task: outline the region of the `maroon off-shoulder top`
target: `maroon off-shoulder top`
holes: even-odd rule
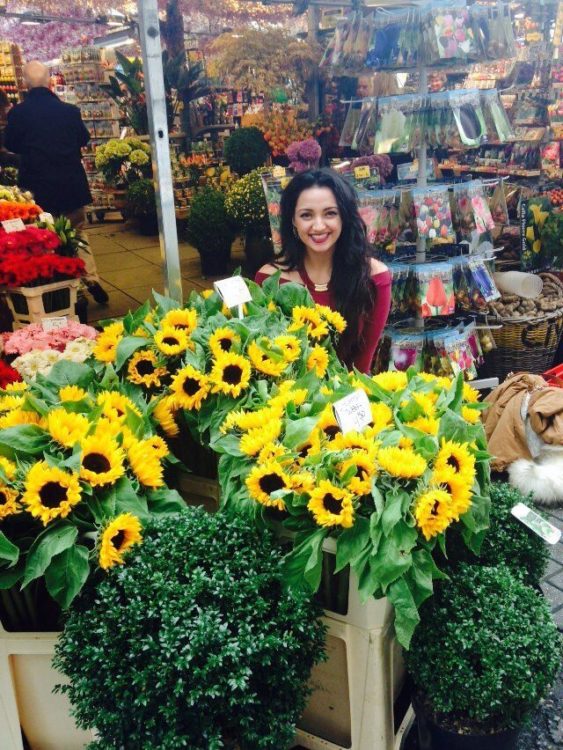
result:
[[[353,364],[358,370],[369,374],[377,345],[381,336],[389,314],[391,299],[391,288],[392,276],[389,270],[371,276],[376,291],[373,309],[370,314],[365,314],[360,322],[359,333],[363,343],[361,352],[355,357]],[[298,271],[303,283],[307,288],[316,303],[335,309],[334,301],[330,290],[324,291],[317,291],[304,268]],[[261,285],[270,275],[258,271],[254,280]],[[291,280],[281,277],[279,283],[287,283]]]

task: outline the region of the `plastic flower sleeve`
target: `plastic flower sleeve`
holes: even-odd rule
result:
[[[416,215],[417,230],[419,235],[428,241],[455,242],[455,233],[453,229],[452,218],[447,187],[438,186],[427,188],[419,188],[412,191]]]
[[[501,103],[498,91],[494,89],[480,91],[480,100],[486,126],[487,134],[489,141],[497,141],[502,143],[514,139],[514,133],[505,111]]]
[[[466,91],[452,91],[448,92],[449,99],[458,130],[459,136],[463,145],[469,147],[476,147],[481,145],[487,141],[487,130],[483,113],[481,106],[479,90],[468,90]]]
[[[444,341],[446,355],[452,367],[454,375],[458,375],[462,371],[465,375],[466,379],[473,380],[477,375],[475,363],[471,349],[466,336],[464,333],[457,333],[447,337]]]
[[[354,141],[354,137],[358,128],[362,107],[362,100],[358,100],[357,102],[353,101],[350,105],[348,109],[342,130],[339,142],[339,147],[352,147]]]
[[[392,275],[391,303],[390,314],[393,318],[404,317],[409,311],[408,288],[411,269],[408,264],[389,264],[389,269]]]
[[[475,364],[480,367],[484,362],[484,358],[475,323],[474,321],[466,326],[465,331],[465,336]]]
[[[481,236],[492,230],[495,226],[484,192],[482,184],[479,180],[453,185],[452,198],[454,221],[461,240],[476,244]]]
[[[417,314],[424,318],[443,315],[449,315],[455,313],[455,301],[453,281],[453,270],[451,264],[445,262],[441,263],[416,264],[412,266],[416,285],[414,299]]]
[[[424,106],[427,98],[417,94],[382,98],[378,101],[378,120],[374,146],[374,153],[378,154],[393,153],[408,153],[421,145],[422,119],[425,115]]]
[[[404,39],[404,30],[408,17],[408,11],[397,11],[393,12],[375,12],[372,28],[372,33],[366,58],[366,66],[377,70],[393,68],[402,66],[403,53],[402,46]]]
[[[366,225],[368,241],[376,247],[384,249],[388,252],[393,253],[395,244],[401,228],[400,221],[400,194],[396,191],[379,191],[375,192],[363,191],[359,195],[359,211]]]
[[[373,98],[363,100],[357,127],[352,144],[352,149],[359,151],[361,153],[374,153],[374,135],[376,126],[377,110],[377,101]]]
[[[432,7],[426,10],[423,26],[425,31],[424,33],[426,58],[427,64],[434,65],[447,62],[466,62],[479,59],[479,54],[472,26],[468,9],[465,3],[459,3],[453,8]]]
[[[507,224],[509,220],[504,184],[504,180],[501,178],[497,184],[491,188],[485,187],[485,193],[488,197],[489,207],[493,220],[497,226],[503,226]]]

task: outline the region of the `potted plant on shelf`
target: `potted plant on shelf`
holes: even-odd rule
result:
[[[319,619],[320,610],[305,595],[288,591],[283,584],[282,553],[269,534],[260,534],[243,518],[207,513],[201,509],[189,508],[167,519],[154,520],[144,529],[142,542],[132,550],[123,569],[111,571],[97,588],[90,587],[72,608],[56,650],[54,665],[71,680],[60,689],[69,696],[79,727],[97,729],[98,747],[219,748],[261,748],[271,750],[290,747],[308,692],[306,685],[311,667],[323,657],[324,628]]]
[[[414,634],[410,650],[405,654],[407,667],[413,680],[416,692],[415,707],[419,723],[420,746],[434,750],[513,750],[517,745],[520,728],[546,694],[559,668],[561,656],[561,640],[547,604],[543,597],[514,577],[505,566],[491,567],[461,564],[448,582],[443,582],[420,611],[421,621]]]
[[[227,193],[225,205],[228,214],[236,226],[244,232],[246,261],[245,274],[252,278],[258,269],[273,258],[274,252],[270,231],[268,216],[268,210],[260,170],[253,170],[236,182]]]
[[[158,224],[155,193],[154,185],[152,179],[145,178],[130,184],[127,191],[126,206],[128,216],[135,219],[139,230],[141,234],[149,236],[158,234]]]
[[[102,173],[109,190],[113,195],[114,207],[120,210],[125,208],[127,187],[135,181],[145,178],[150,178],[152,174],[151,152],[148,144],[136,138],[126,138],[124,139],[111,139],[96,149],[95,163],[98,170]]]
[[[221,191],[206,186],[196,194],[192,201],[187,221],[186,232],[187,239],[198,251],[200,255],[202,275],[206,277],[220,276],[228,273],[232,243],[234,238],[233,225],[227,213],[225,194]]]
[[[231,169],[236,173],[243,176],[265,164],[270,154],[269,148],[262,132],[256,127],[252,126],[250,127],[243,127],[234,131],[225,142],[224,149],[224,156],[225,160]]]

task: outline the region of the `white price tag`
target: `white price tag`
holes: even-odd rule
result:
[[[21,217],[16,219],[6,220],[1,222],[3,229],[8,233],[17,232],[25,230],[25,225]]]
[[[232,308],[243,305],[243,304],[252,300],[250,291],[244,279],[240,276],[234,276],[214,283],[214,288],[220,296],[227,307]]]
[[[371,423],[372,419],[370,406],[368,397],[363,390],[359,389],[351,394],[335,402],[333,406],[336,419],[343,433],[354,431],[360,432]]]
[[[68,320],[66,316],[56,316],[49,318],[45,318],[41,320],[42,327],[45,332],[50,332],[62,329],[66,327]]]
[[[38,218],[39,222],[51,224],[54,224],[54,219],[51,213],[47,212],[43,212],[41,213],[40,213]]]
[[[526,526],[548,543],[554,545],[560,540],[562,533],[559,529],[540,516],[540,515],[523,503],[519,503],[511,509],[511,513]]]

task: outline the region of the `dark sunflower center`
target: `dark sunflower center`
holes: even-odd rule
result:
[[[188,396],[192,396],[196,394],[200,388],[200,384],[198,380],[190,377],[186,377],[184,381],[182,386],[183,390]]]
[[[432,516],[436,516],[438,515],[439,503],[437,502],[435,502],[432,508],[431,513]]]
[[[282,478],[278,475],[273,473],[262,476],[259,481],[259,485],[262,491],[269,495],[270,494],[278,490],[283,489],[285,485]]]
[[[106,456],[98,453],[91,453],[84,456],[83,463],[84,468],[97,474],[107,473],[111,467],[110,462]]]
[[[327,493],[324,497],[323,502],[324,506],[329,512],[337,515],[341,512],[342,508],[341,501],[337,500],[331,493]]]
[[[111,540],[113,546],[118,550],[122,547],[121,546],[125,540],[125,533],[123,530],[119,530],[116,534],[114,534]]]
[[[357,466],[356,469],[356,477],[357,477],[362,480],[366,478],[368,475],[368,473],[364,466]]]
[[[324,429],[325,434],[330,438],[334,437],[334,436],[340,432],[341,432],[340,428],[336,425],[332,425],[327,427]]]
[[[221,338],[219,342],[221,349],[226,352],[229,352],[232,347],[233,343],[232,339],[226,338]]]
[[[237,385],[241,382],[242,376],[242,368],[238,365],[229,365],[224,368],[223,377],[224,381],[230,385]]]
[[[190,326],[188,324],[184,323],[178,323],[174,324],[174,326],[175,328],[184,330],[188,331],[190,330]]]
[[[299,456],[302,458],[306,458],[308,455],[309,451],[312,447],[312,445],[308,443],[309,444],[306,444],[301,448],[299,452]]]
[[[175,346],[179,344],[179,343],[178,339],[170,336],[166,336],[168,337],[163,338],[163,343],[164,343],[170,346]]]
[[[154,373],[155,368],[152,362],[148,360],[140,360],[137,365],[137,371],[139,375],[144,376],[149,375]]]
[[[456,457],[452,455],[450,455],[447,461],[447,464],[455,469],[456,472],[458,472],[460,468],[460,465]]]
[[[7,504],[8,500],[7,496],[6,495],[3,491],[0,491],[0,506]]]
[[[62,502],[67,499],[67,489],[59,484],[58,482],[47,482],[41,489],[39,492],[39,496],[44,507],[53,508],[59,507]]]

